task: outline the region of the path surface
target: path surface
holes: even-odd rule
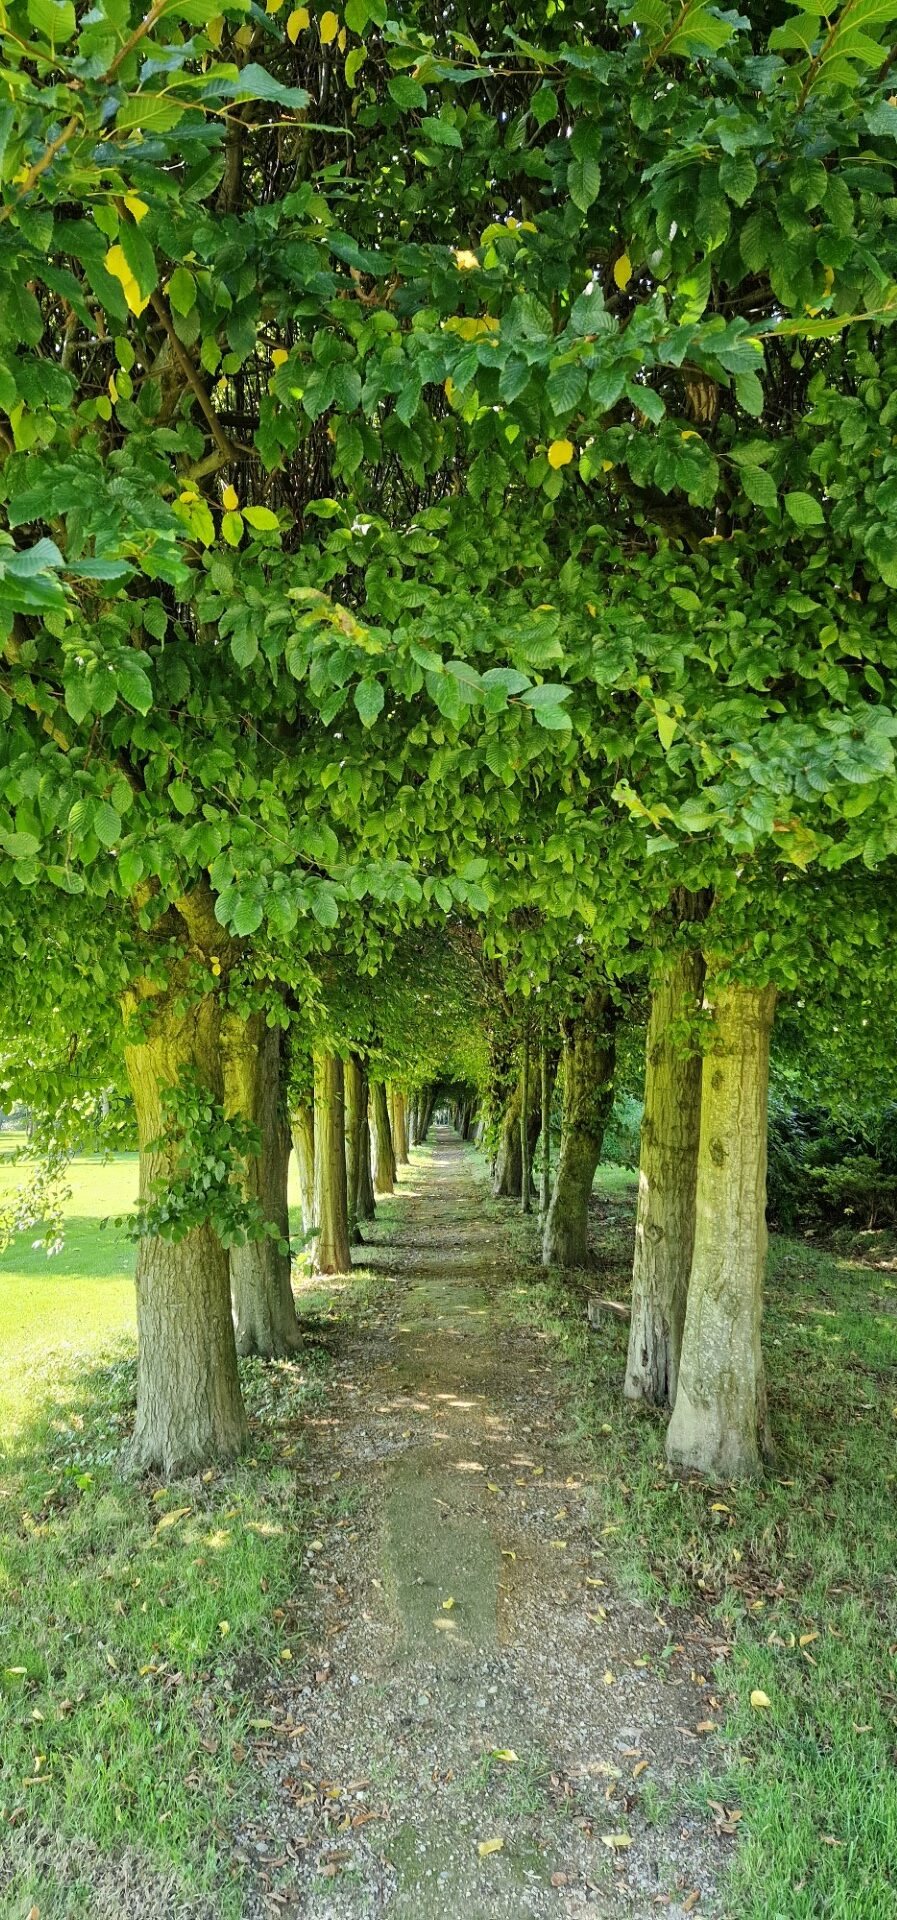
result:
[[[375,1327],[341,1359],[331,1416],[320,1424],[310,1468],[316,1484],[356,1495],[312,1549],[302,1610],[317,1601],[308,1658],[267,1706],[273,1725],[264,1785],[268,1801],[264,1817],[240,1842],[254,1879],[247,1914],[331,1920],[529,1920],[529,1916],[603,1920],[605,1916],[720,1915],[713,1889],[723,1857],[699,1783],[706,1745],[695,1729],[714,1715],[702,1671],[708,1650],[614,1591],[597,1487],[582,1483],[560,1377],[543,1338],[517,1326],[502,1310],[502,1295],[514,1283],[500,1210],[487,1202],[458,1141],[443,1132],[404,1169],[397,1225],[377,1227],[364,1263],[390,1279],[386,1309]]]

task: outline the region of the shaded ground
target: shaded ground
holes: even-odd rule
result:
[[[308,1650],[259,1710],[272,1723],[256,1753],[262,1814],[238,1835],[238,1857],[248,1870],[247,1920],[272,1914],[327,1920],[428,1920],[464,1912],[472,1920],[524,1920],[524,1916],[718,1915],[715,1887],[730,1842],[709,1809],[701,1772],[717,1707],[709,1678],[717,1649],[668,1612],[635,1606],[613,1588],[608,1562],[614,1528],[603,1531],[596,1490],[582,1481],[560,1380],[544,1337],[517,1323],[502,1304],[514,1282],[505,1230],[489,1209],[457,1142],[444,1134],[407,1172],[399,1227],[365,1250],[365,1264],[395,1277],[385,1312],[344,1355],[306,1467],[316,1489],[353,1489],[352,1514],[327,1527],[309,1549],[306,1606],[313,1603]]]

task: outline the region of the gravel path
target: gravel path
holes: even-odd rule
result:
[[[261,1816],[237,1841],[250,1875],[246,1920],[278,1915],[313,1920],[541,1920],[639,1919],[662,1912],[721,1920],[717,1893],[727,1847],[701,1785],[713,1705],[707,1640],[624,1598],[613,1586],[613,1540],[603,1536],[599,1495],[578,1470],[563,1382],[546,1342],[502,1314],[502,1293],[514,1282],[499,1211],[487,1206],[460,1144],[445,1131],[404,1170],[397,1226],[375,1228],[363,1262],[390,1281],[385,1312],[339,1360],[332,1407],[313,1445],[310,1473],[347,1503],[309,1552],[302,1607],[314,1603],[308,1653],[260,1708],[272,1730],[258,1754]]]

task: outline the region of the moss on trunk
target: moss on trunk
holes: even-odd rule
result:
[[[664,1408],[674,1405],[695,1231],[695,1208],[701,1092],[701,1062],[689,1024],[700,1008],[704,969],[701,954],[689,951],[679,956],[652,996],[646,1051],[645,1101],[642,1125],[630,1333],[624,1391],[627,1398]]]
[[[259,1129],[260,1152],[246,1163],[244,1182],[246,1196],[258,1202],[265,1219],[276,1227],[277,1235],[230,1248],[231,1291],[238,1354],[272,1358],[287,1357],[301,1346],[301,1333],[292,1293],[287,1187],[291,1136],[281,1096],[280,1073],[281,1036],[278,1028],[268,1028],[261,1012],[246,1019],[229,1011],[222,1022],[222,1063],[226,1111],[240,1115]]]
[[[553,1192],[544,1225],[542,1248],[543,1265],[572,1268],[588,1264],[588,1204],[613,1098],[616,1013],[610,994],[604,989],[593,989],[586,998],[577,1017],[564,1023],[564,1095],[561,1145]]]
[[[696,1229],[676,1399],[667,1437],[667,1457],[674,1464],[721,1478],[749,1477],[757,1473],[769,1444],[760,1328],[767,1235],[765,1217],[768,1070],[775,990],[718,984],[709,956],[705,1000],[713,1016],[713,1034],[703,1064],[696,1203]]]
[[[314,1259],[315,1268],[320,1273],[349,1272],[351,1268],[348,1220],[344,1112],[344,1072],[342,1059],[336,1054],[316,1050],[314,1057],[315,1107],[315,1222],[317,1230]]]

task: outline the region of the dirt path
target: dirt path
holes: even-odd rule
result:
[[[318,1484],[355,1496],[312,1549],[303,1604],[317,1603],[307,1661],[264,1708],[273,1723],[264,1773],[265,1815],[240,1841],[254,1881],[246,1915],[310,1916],[310,1920],[524,1920],[528,1916],[576,1917],[720,1914],[713,1890],[723,1859],[700,1786],[705,1744],[694,1729],[711,1715],[700,1650],[657,1614],[626,1601],[613,1587],[597,1494],[578,1471],[561,1381],[545,1344],[502,1313],[502,1293],[513,1281],[499,1211],[487,1206],[460,1144],[445,1132],[405,1170],[397,1226],[377,1229],[363,1260],[392,1281],[382,1321],[341,1359],[332,1420],[323,1421],[310,1466]]]

